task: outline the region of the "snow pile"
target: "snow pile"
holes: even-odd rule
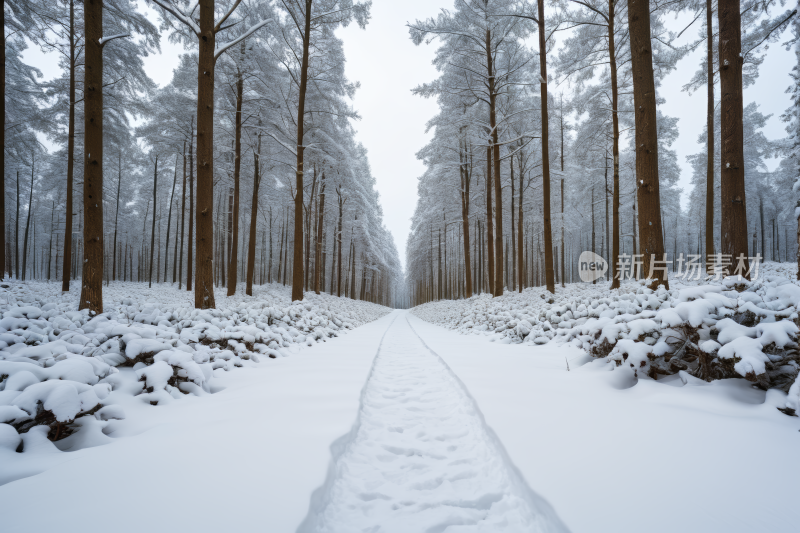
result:
[[[220,288],[216,295],[217,309],[197,310],[191,304],[193,294],[165,284],[151,290],[139,283],[115,283],[104,289],[104,313],[96,316],[74,310],[79,288],[75,283],[70,293],[62,294],[58,285],[38,282],[21,283],[12,281],[0,283],[0,447],[19,449],[22,441],[19,436],[41,425],[51,441],[63,440],[82,425],[77,420],[92,415],[99,421],[125,418],[124,410],[108,398],[113,391],[122,390],[156,406],[189,394],[202,395],[212,391],[210,384],[216,370],[222,372],[261,361],[259,357],[276,358],[289,355],[289,347],[315,344],[383,316],[392,311],[384,306],[322,294],[306,293],[304,302],[291,302],[289,288],[276,285],[257,286],[252,297],[239,294],[228,299]],[[120,373],[122,367],[132,367],[132,372]]]
[[[570,343],[632,375],[633,379],[645,377],[653,378],[684,372],[707,381],[728,378],[745,378],[763,389],[779,389],[789,394],[783,412],[794,415],[800,408],[800,353],[798,349],[798,309],[800,305],[800,284],[787,266],[777,265],[763,269],[760,277],[752,282],[730,278],[723,280],[707,279],[697,283],[683,283],[679,280],[670,280],[672,290],[652,290],[637,282],[628,282],[617,290],[608,290],[607,285],[571,284],[552,295],[540,287],[492,298],[485,294],[465,300],[431,302],[414,308],[412,312],[423,320],[467,334],[489,335],[494,342],[538,344]]]

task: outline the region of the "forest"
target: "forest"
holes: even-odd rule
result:
[[[526,4],[510,1],[456,2],[454,10],[408,24],[412,40],[419,45],[435,46],[439,77],[414,89],[418,95],[437,100],[439,111],[427,124],[433,138],[417,155],[427,167],[418,184],[418,200],[407,245],[406,276],[413,304],[444,298],[460,298],[487,292],[497,297],[505,291],[544,285],[553,294],[555,285],[578,281],[578,257],[584,249],[597,253],[610,263],[604,282],[619,288],[618,257],[641,253],[643,264],[636,277],[650,277],[650,259],[676,258],[681,254],[697,254],[707,272],[714,273],[715,258],[756,257],[771,261],[796,261],[798,236],[794,194],[798,173],[798,65],[786,66],[792,72],[791,85],[773,90],[791,93],[792,105],[784,114],[787,137],[771,141],[762,133],[767,119],[756,102],[743,106],[742,91],[754,83],[771,42],[795,49],[798,38],[797,8],[774,2],[586,2],[575,0]],[[706,129],[679,133],[697,137],[697,153],[691,156],[691,190],[679,188],[680,168],[672,145],[679,136],[678,121],[658,109],[671,95],[657,92],[661,82],[688,53],[699,48],[707,52],[684,90],[706,100]],[[675,29],[675,14],[689,12],[689,25]],[[683,33],[696,34],[689,44],[673,44]],[[663,272],[655,272],[653,287],[667,280]],[[777,157],[781,163],[770,172],[766,161]]]
[[[156,22],[145,17],[134,0],[100,2],[12,0],[4,4],[5,54],[4,207],[11,221],[2,230],[1,261],[6,272],[17,279],[60,281],[65,292],[74,279],[81,284],[80,308],[102,313],[102,285],[116,280],[176,284],[194,292],[196,308],[215,308],[213,286],[227,286],[229,297],[243,281],[250,296],[253,284],[276,282],[291,286],[296,301],[309,289],[390,305],[398,301],[403,281],[398,253],[385,227],[365,148],[355,141],[352,122],[359,115],[349,102],[358,85],[345,77],[342,44],[334,31],[351,23],[366,26],[370,5],[347,1],[273,3],[253,1],[175,3],[169,0],[151,2],[161,17]],[[158,87],[143,70],[143,57],[158,51],[161,37],[182,43],[186,48],[168,86]],[[59,56],[60,76],[42,83],[37,68],[21,61],[21,52],[30,45]],[[42,137],[58,148],[48,152]]]
[[[324,533],[796,532],[800,394],[800,16],[796,2],[771,0],[3,0],[3,180],[0,222],[0,528],[4,533],[142,531]]]

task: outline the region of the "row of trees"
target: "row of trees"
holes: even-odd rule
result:
[[[66,291],[70,280],[81,276],[80,308],[102,313],[102,282],[129,280],[176,283],[193,292],[196,308],[214,308],[214,286],[225,285],[232,296],[243,279],[250,295],[254,283],[279,282],[292,285],[292,299],[302,299],[304,290],[324,291],[391,305],[402,296],[401,266],[391,236],[382,224],[382,215],[365,149],[355,142],[351,122],[359,117],[349,104],[357,86],[345,78],[343,46],[333,30],[353,22],[366,26],[370,5],[349,0],[291,0],[276,4],[254,0],[151,0],[160,20],[159,28],[130,0],[7,1],[4,8],[6,36],[4,192],[16,211],[1,233],[4,271],[19,278],[61,279]],[[158,50],[160,36],[167,36],[185,46],[171,83],[160,89],[144,73],[142,58]],[[47,83],[40,82],[37,70],[21,61],[21,52],[28,43],[60,57],[61,74]],[[48,154],[36,138],[43,133],[58,149]]]
[[[642,275],[651,275],[650,257],[660,259],[667,253],[751,255],[759,251],[772,260],[797,251],[796,239],[789,241],[787,227],[795,221],[789,189],[798,175],[797,161],[787,157],[776,172],[768,172],[765,159],[790,153],[792,141],[770,142],[761,132],[766,120],[754,103],[743,108],[742,89],[756,79],[766,45],[777,40],[789,25],[795,29],[790,45],[797,43],[796,10],[775,9],[774,2],[658,2],[602,0],[563,0],[550,3],[513,0],[461,0],[434,19],[409,24],[411,38],[418,44],[438,40],[436,63],[441,77],[416,89],[419,95],[438,99],[440,111],[427,126],[435,132],[429,144],[418,154],[427,167],[419,183],[419,198],[407,247],[407,278],[414,303],[487,291],[495,294],[541,284],[553,293],[556,285],[577,279],[576,259],[583,249],[599,252],[612,264],[607,276],[613,289],[620,285],[616,259],[621,254],[643,254]],[[658,86],[690,50],[705,46],[704,60],[686,90],[708,89],[708,126],[697,142],[706,149],[691,158],[694,174],[688,209],[681,209],[677,156],[670,147],[678,135],[677,120],[660,114]],[[680,32],[670,31],[664,20],[677,12],[689,12],[691,23]],[[693,26],[703,26],[691,43],[677,47],[676,38]],[[651,285],[668,284],[665,270],[654,268]],[[797,128],[796,113],[786,116],[791,134]],[[559,42],[560,30],[570,30]],[[526,46],[537,41],[538,50]]]

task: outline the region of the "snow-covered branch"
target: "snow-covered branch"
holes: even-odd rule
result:
[[[215,52],[214,59],[216,60],[222,54],[230,48],[241,42],[251,35],[256,31],[263,27],[272,21],[272,19],[267,19],[261,21],[257,23],[246,31],[239,37],[228,43],[219,47]]]
[[[195,34],[200,35],[200,28],[191,17],[191,13],[197,7],[198,1],[193,6],[188,15],[182,13],[178,7],[173,4],[170,0],[150,0],[153,2],[189,27]]]
[[[120,38],[129,37],[130,35],[129,33],[126,33],[122,34],[118,34],[106,37],[101,37],[103,38],[99,39],[99,43],[102,47],[103,46],[108,42],[115,39]]]

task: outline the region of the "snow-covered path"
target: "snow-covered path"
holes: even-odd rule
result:
[[[409,324],[406,313],[397,313],[384,336],[362,396],[359,417],[352,431],[334,446],[334,457],[327,481],[313,498],[309,515],[299,532],[421,532],[519,532],[564,531],[564,527],[551,508],[527,486],[494,434],[486,425],[473,399],[440,357],[430,350]]]

